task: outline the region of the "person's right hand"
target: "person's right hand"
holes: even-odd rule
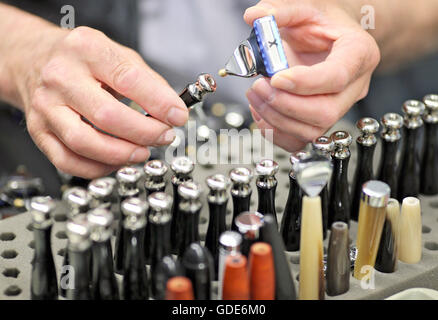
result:
[[[290,152],[302,149],[307,143],[324,134],[357,102],[367,95],[371,77],[380,60],[380,51],[375,39],[361,27],[356,16],[361,9],[350,9],[354,1],[342,0],[261,0],[257,5],[248,9],[244,16],[246,22],[251,26],[254,20],[267,15],[274,15],[281,34],[285,51],[290,67],[277,73],[271,78],[261,78],[254,82],[247,95],[253,117],[263,134],[272,133],[273,142]]]
[[[93,178],[105,175],[115,170],[122,165],[143,162],[149,157],[150,153],[147,147],[163,145],[171,143],[175,136],[172,126],[181,126],[188,120],[188,112],[184,103],[164,79],[150,68],[136,52],[113,41],[99,31],[86,27],[79,27],[70,31],[58,29],[48,34],[54,37],[51,45],[35,50],[35,60],[29,63],[26,76],[18,80],[18,84],[29,133],[38,147],[59,170],[70,174],[86,178]],[[121,96],[129,98],[137,103],[153,117],[146,117],[118,101]],[[81,115],[97,127],[115,137],[100,132],[82,120]]]

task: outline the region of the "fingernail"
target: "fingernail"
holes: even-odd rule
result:
[[[166,131],[157,139],[156,143],[160,145],[167,144],[169,144],[173,142],[175,138],[175,131],[172,129],[170,129]]]
[[[249,89],[246,95],[251,105],[256,111],[261,113],[262,112],[264,111],[266,105],[264,101],[253,91],[255,90]]]
[[[145,161],[149,156],[149,150],[145,148],[138,148],[134,150],[130,157],[128,161],[129,164],[139,163]]]
[[[276,88],[287,91],[292,91],[295,87],[295,83],[289,79],[285,77],[281,76],[276,76],[278,77],[272,78],[271,82],[272,86],[273,86]]]
[[[245,14],[246,14],[251,11],[258,11],[258,12],[262,11],[262,13],[257,15],[265,16],[268,15],[274,15],[275,13],[275,9],[271,4],[267,3],[261,3],[254,6],[248,8],[245,12]]]
[[[261,118],[255,110],[251,110],[253,111],[251,112],[255,121],[258,122],[262,119]]]
[[[252,87],[253,90],[261,97],[267,102],[269,103],[273,101],[275,97],[275,89],[271,86],[269,81],[264,78],[261,78],[254,82],[254,83]]]
[[[188,111],[177,107],[173,107],[173,109],[172,107],[168,113],[167,118],[167,119],[169,123],[175,126],[181,126],[185,124],[187,120],[188,116]]]

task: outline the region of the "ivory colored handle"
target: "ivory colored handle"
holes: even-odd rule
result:
[[[321,200],[319,196],[315,197],[310,197],[304,196],[302,204],[301,243],[300,241],[300,263],[299,286],[299,300],[320,300],[324,299],[324,284],[323,261],[323,240],[322,219]]]
[[[399,260],[403,262],[412,264],[417,263],[421,260],[422,252],[422,228],[421,207],[419,199],[412,197],[407,197],[403,199],[401,212],[399,234]]]

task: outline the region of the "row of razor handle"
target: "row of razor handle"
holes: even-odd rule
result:
[[[68,242],[62,267],[73,266],[87,282],[74,277],[73,288],[62,286],[64,273],[60,277],[60,294],[71,299],[100,299],[119,298],[114,272],[124,275],[122,292],[125,299],[147,299],[182,298],[211,299],[211,281],[219,280],[218,298],[227,299],[323,299],[326,293],[332,296],[348,292],[350,282],[350,268],[354,266],[353,276],[360,280],[371,276],[374,268],[382,272],[395,272],[398,260],[408,263],[418,263],[421,258],[421,211],[418,193],[434,194],[438,192],[435,179],[432,184],[429,178],[436,176],[436,165],[425,162],[435,159],[429,153],[436,154],[435,128],[438,121],[438,97],[430,94],[422,101],[409,100],[403,106],[404,117],[394,113],[382,116],[382,158],[378,174],[374,176],[372,159],[377,140],[378,122],[371,118],[363,118],[356,123],[362,135],[357,139],[358,161],[350,196],[347,174],[352,138],[346,131],[340,131],[315,139],[312,151],[295,152],[291,155],[290,188],[279,233],[277,223],[275,202],[277,163],[272,160],[263,160],[256,164],[258,199],[257,211],[250,211],[252,171],[244,167],[231,169],[228,177],[216,173],[205,180],[209,190],[207,197],[210,217],[204,246],[200,246],[199,225],[201,186],[192,180],[193,162],[187,157],[175,158],[171,165],[173,197],[165,193],[167,165],[161,160],[148,161],[144,167],[146,201],[141,199],[138,183],[143,174],[137,167],[124,167],[117,172],[116,179],[108,177],[93,180],[87,189],[69,188],[62,197],[69,207],[67,227]],[[54,207],[53,201],[46,197],[36,197],[31,203],[35,241],[50,238],[50,215]],[[49,283],[35,278],[43,269],[53,274],[54,267],[47,267],[47,250],[43,250],[45,259],[35,250],[31,290],[33,298],[57,297],[57,279]],[[299,293],[295,287],[285,252],[300,250]],[[118,225],[114,253],[110,242],[114,217],[110,210],[115,188],[118,195],[121,214]],[[229,184],[233,201],[233,223],[229,232],[225,222]],[[350,247],[349,228],[350,219],[359,221],[356,247]],[[423,156],[419,157],[416,144],[424,121],[425,125]],[[322,250],[329,225],[331,230],[327,255]],[[404,143],[398,164],[396,157],[402,129]],[[309,191],[314,183],[320,186],[316,195]],[[326,168],[325,175],[314,168]],[[146,271],[145,265],[150,265],[150,274]],[[398,200],[402,200],[401,212]]]

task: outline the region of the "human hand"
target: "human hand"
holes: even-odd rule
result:
[[[271,79],[263,78],[256,80],[247,93],[253,118],[263,133],[267,130],[273,130],[273,142],[290,152],[301,149],[306,143],[323,134],[335,124],[349,109],[353,104],[367,95],[371,76],[380,60],[379,48],[373,37],[366,32],[354,18],[355,13],[341,1],[315,0],[262,0],[255,6],[247,9],[244,16],[245,21],[251,25],[255,19],[269,15],[274,15],[280,31],[290,68],[274,75]]]
[[[150,68],[136,52],[113,41],[99,31],[86,27],[79,27],[70,31],[58,29],[48,35],[53,38],[52,45],[36,50],[35,59],[27,65],[19,81],[20,93],[29,133],[36,144],[55,166],[63,172],[86,178],[94,178],[106,175],[123,165],[142,162],[148,158],[150,153],[147,147],[163,145],[171,143],[175,136],[172,126],[181,126],[187,121],[188,112],[184,103],[164,79]],[[123,96],[129,98],[136,102],[153,117],[146,117],[117,100]],[[81,115],[100,129],[117,137],[100,132],[82,120]]]

